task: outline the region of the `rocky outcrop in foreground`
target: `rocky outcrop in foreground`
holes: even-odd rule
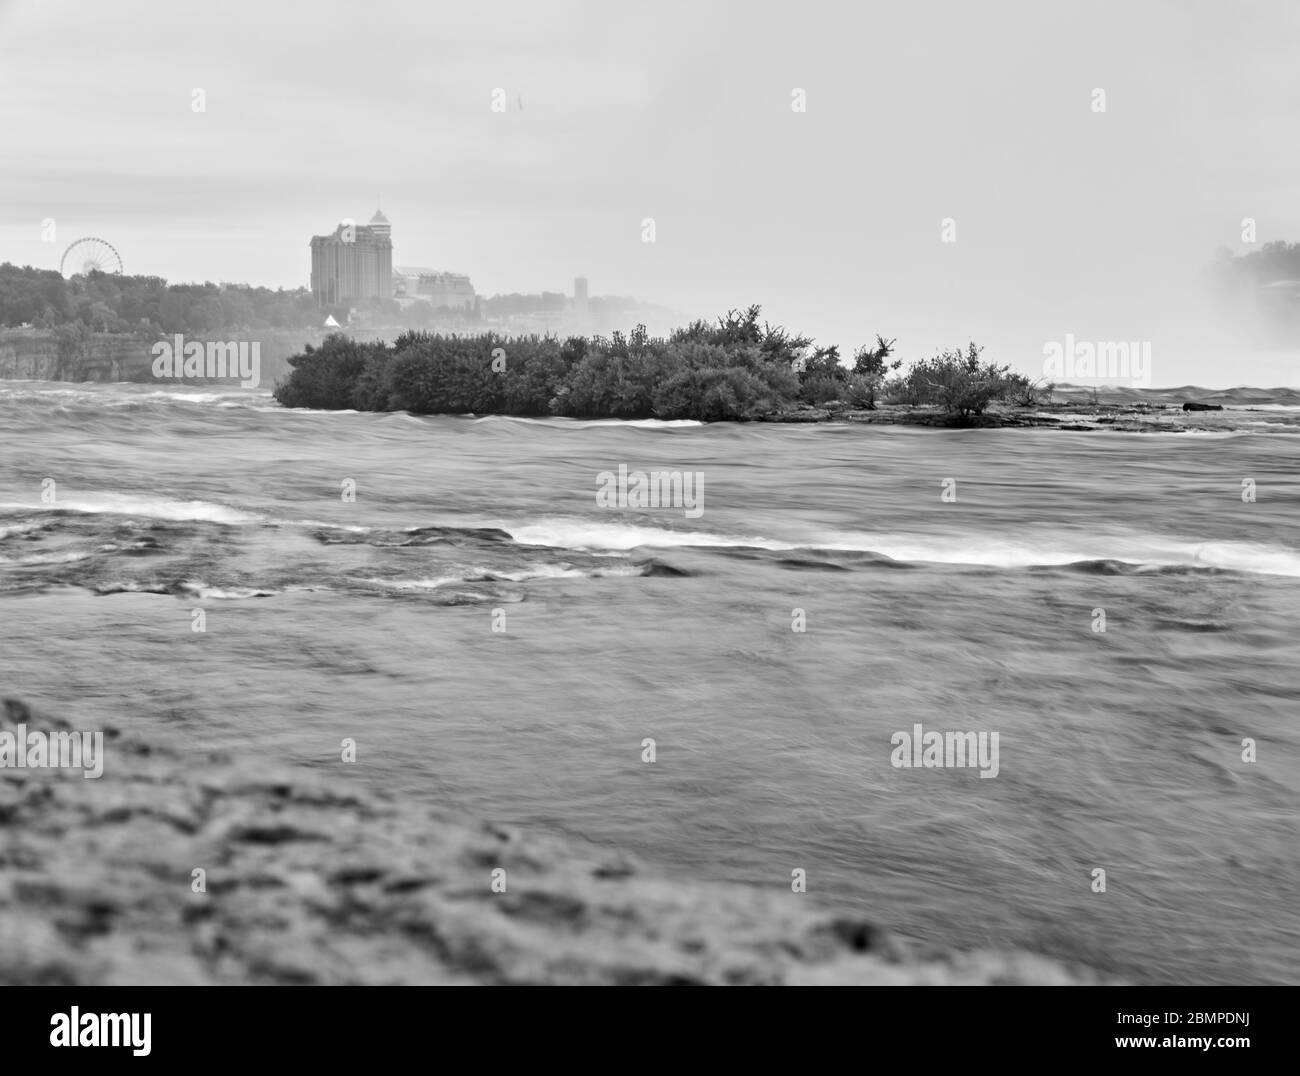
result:
[[[819,915],[807,895],[668,879],[619,856],[604,859],[545,836],[526,836],[496,826],[474,826],[362,789],[359,781],[283,770],[228,756],[183,757],[105,729],[103,777],[87,781],[80,771],[0,768],[0,984],[384,984],[389,983],[572,984],[1065,983],[1088,980],[1034,955],[981,953],[936,957],[910,953],[871,924]],[[73,727],[6,699],[0,729],[64,731]],[[506,870],[506,892],[491,892],[494,869]],[[206,892],[191,892],[195,869],[206,871]]]

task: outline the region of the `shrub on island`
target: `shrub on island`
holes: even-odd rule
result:
[[[933,357],[913,363],[906,373],[884,385],[885,396],[890,402],[914,405],[938,405],[959,421],[983,413],[990,403],[1024,391],[1030,382],[1024,376],[1011,373],[1009,367],[980,362],[982,348],[971,342],[965,352],[955,349],[941,352]]]
[[[359,408],[356,398],[358,385],[369,364],[388,351],[384,343],[362,343],[340,334],[332,334],[317,348],[307,344],[303,354],[291,357],[288,361],[292,369],[289,378],[277,385],[273,395],[285,407],[326,409],[342,409]]]

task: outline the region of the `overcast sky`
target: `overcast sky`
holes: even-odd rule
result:
[[[380,201],[393,226],[394,261],[469,273],[478,292],[571,291],[574,276],[589,276],[592,294],[629,294],[694,315],[760,302],[770,318],[849,351],[878,332],[897,338],[905,359],[975,338],[998,360],[1041,373],[1045,343],[1062,339],[1151,341],[1154,385],[1300,384],[1300,358],[1236,344],[1197,293],[1196,274],[1220,244],[1242,252],[1241,218],[1257,220],[1259,240],[1300,240],[1299,4],[1088,2],[775,2],[702,0],[354,3],[0,0],[0,260],[55,269],[68,240],[98,234],[118,246],[129,272],[290,287],[309,283],[309,239],[349,216],[367,221]],[[57,243],[41,242],[43,219],[57,221]],[[941,242],[942,220],[955,219],[956,243]],[[492,112],[494,89],[505,89],[508,111]],[[654,218],[655,243],[642,242],[642,219]],[[794,89],[806,91],[806,112],[792,111]],[[206,112],[192,110],[194,89],[205,91]],[[1092,110],[1097,88],[1106,91],[1106,112]]]

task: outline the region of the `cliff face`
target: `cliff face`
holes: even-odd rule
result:
[[[578,849],[569,842],[466,822],[367,788],[341,759],[304,774],[247,757],[175,753],[104,728],[102,777],[86,780],[78,770],[0,768],[0,984],[128,985],[133,984],[820,984],[1067,983],[1091,980],[1043,958],[1017,953],[912,954],[870,922],[826,916],[779,879],[762,890],[661,877],[620,854]],[[68,732],[75,727],[3,699],[0,731]],[[505,891],[493,892],[493,874],[503,869]]]
[[[48,380],[89,380],[98,381],[131,380],[125,373],[135,366],[149,373],[148,348],[130,337],[93,333],[77,344],[63,340],[54,331],[27,329],[0,329],[0,377]]]
[[[22,379],[68,381],[164,383],[152,375],[152,341],[126,335],[97,333],[78,336],[66,330],[0,329],[0,379]],[[268,390],[289,372],[288,357],[302,352],[305,344],[319,345],[326,335],[323,329],[226,334],[219,338],[223,341],[257,341],[260,345],[261,367],[261,388]],[[187,336],[186,340],[207,340],[205,336]],[[222,384],[237,384],[237,379],[226,379]],[[191,383],[204,383],[203,379],[185,379]]]

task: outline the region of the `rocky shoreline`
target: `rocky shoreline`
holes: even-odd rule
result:
[[[871,410],[854,410],[846,406],[806,407],[764,416],[761,421],[779,423],[814,423],[827,422],[955,428],[1049,428],[1078,431],[1109,430],[1124,432],[1177,432],[1193,430],[1211,431],[1235,428],[1223,422],[1204,417],[1205,412],[1223,414],[1223,408],[1200,404],[1098,403],[1065,402],[1024,407],[998,404],[991,405],[986,412],[959,421],[939,407],[881,404]]]
[[[795,894],[778,878],[770,890],[667,878],[623,856],[493,825],[476,825],[365,789],[342,762],[309,774],[230,754],[189,757],[103,728],[106,760],[102,779],[88,781],[79,771],[0,768],[0,984],[121,985],[160,984],[1069,984],[1099,982],[1094,973],[1019,952],[934,953],[893,938],[873,923],[819,913],[811,894]],[[76,727],[7,698],[0,727],[72,732]],[[506,892],[492,892],[492,871],[506,870]],[[204,871],[204,892],[194,892],[196,870]]]

